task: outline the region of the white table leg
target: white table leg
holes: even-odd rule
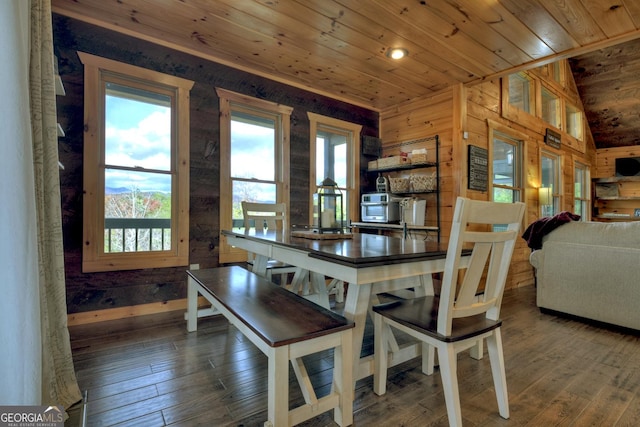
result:
[[[344,316],[348,319],[354,321],[355,325],[353,332],[353,383],[355,389],[355,383],[360,377],[360,358],[362,347],[365,326],[371,294],[372,283],[355,286],[350,286],[345,303]]]
[[[257,255],[257,253],[254,259],[252,269],[251,271],[262,277],[267,277],[267,269],[268,257],[267,257],[263,255]]]
[[[329,297],[327,287],[325,281],[325,276],[326,275],[314,272],[310,272],[310,283],[311,291],[308,295],[304,295],[305,298],[325,308],[330,309]]]

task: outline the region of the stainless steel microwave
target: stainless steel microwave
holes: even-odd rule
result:
[[[390,193],[373,193],[369,194],[363,194],[361,197],[361,222],[390,223],[398,222],[400,219],[400,198]]]

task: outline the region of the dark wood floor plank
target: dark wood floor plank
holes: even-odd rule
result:
[[[98,399],[92,399],[87,406],[87,413],[90,418],[97,414],[134,403],[156,397],[159,395],[157,388],[153,385],[152,385],[135,389]]]
[[[156,315],[70,328],[75,367],[80,389],[88,391],[88,426],[262,426],[266,418],[267,386],[267,358],[222,317],[200,318],[197,332],[187,333],[183,313]],[[466,352],[458,356],[458,372],[462,413],[465,426],[571,425],[635,426],[640,415],[640,334],[540,312],[535,305],[535,287],[507,290],[502,306],[504,352],[511,414],[510,421],[499,417],[487,352],[481,360],[472,360]],[[354,425],[399,426],[447,426],[448,422],[439,371],[430,376],[422,375],[420,361],[416,359],[390,369],[385,396],[373,394],[371,377],[357,381],[354,397]],[[328,351],[304,358],[310,375],[320,397],[331,388],[332,353]],[[305,427],[336,426],[330,412],[303,423]],[[367,323],[362,354],[371,354],[373,342],[371,326]],[[302,402],[301,392],[292,379],[290,396],[294,404]],[[77,426],[79,410],[73,407],[67,427]]]
[[[125,420],[123,423],[115,424],[111,427],[128,427],[139,426],[141,427],[164,426],[165,422],[161,412],[155,412],[137,418]],[[88,425],[97,425],[91,423]]]

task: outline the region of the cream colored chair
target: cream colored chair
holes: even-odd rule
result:
[[[253,228],[258,232],[266,230],[287,230],[287,224],[286,205],[283,203],[259,203],[243,201],[241,203],[243,214],[244,227],[246,231]],[[288,273],[301,274],[305,274],[295,267],[275,260],[267,260],[266,277],[269,281],[273,281],[273,274],[280,275],[280,282],[281,286],[285,286],[288,282]],[[255,255],[249,252],[247,262],[253,271]]]
[[[458,198],[455,209],[440,295],[391,302],[374,306],[374,392],[380,395],[385,393],[388,361],[392,328],[400,330],[422,341],[423,372],[428,375],[433,374],[434,360],[434,348],[437,349],[449,424],[453,426],[460,426],[462,422],[457,375],[457,353],[475,347],[480,340],[486,340],[500,416],[509,419],[509,409],[499,314],[503,292],[512,254],[526,207],[523,203],[506,204]],[[462,248],[473,250],[468,267],[459,281]]]

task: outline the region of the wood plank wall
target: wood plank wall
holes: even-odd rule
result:
[[[615,189],[615,198],[611,198],[597,199],[598,192],[595,184],[592,191],[594,203],[594,211],[599,214],[598,220],[610,222],[625,221],[636,221],[640,220],[637,213],[640,208],[640,177],[636,176],[624,177],[616,176],[616,159],[621,158],[640,158],[640,144],[635,146],[617,147],[596,150],[596,165],[593,171],[592,178],[613,178],[608,185]],[[629,215],[620,217],[606,217],[612,213],[619,215]],[[602,189],[601,185],[597,185],[598,189]]]
[[[454,107],[452,89],[447,89],[427,99],[395,107],[381,112],[381,138],[383,142],[383,156],[400,155],[401,151],[409,151],[413,149],[426,148],[428,152],[428,159],[435,162],[435,146],[430,142],[419,143],[403,147],[400,144],[438,135],[440,143],[439,153],[440,159],[440,200],[441,208],[440,217],[442,234],[441,240],[446,241],[451,225],[453,196],[454,192],[451,166],[453,149],[452,142],[452,113]],[[435,198],[427,196],[427,211],[425,221],[425,225],[436,225]],[[431,169],[426,171],[431,174]]]
[[[615,161],[617,158],[640,157],[640,145],[635,146],[619,147],[596,150],[596,161],[595,166],[592,170],[592,178],[607,178],[615,176]]]
[[[540,119],[529,115],[508,119],[503,112],[501,80],[494,80],[470,87],[455,87],[423,100],[383,111],[381,115],[381,134],[384,155],[394,154],[385,148],[397,142],[425,137],[436,134],[440,135],[442,148],[441,153],[442,217],[443,238],[446,242],[455,198],[459,195],[481,200],[489,200],[489,193],[467,189],[467,145],[489,149],[489,124],[508,131],[525,140],[524,165],[526,214],[523,229],[540,217],[540,209],[537,198],[537,189],[540,184],[540,153],[543,148],[549,149],[544,143],[544,132],[547,125]],[[573,166],[576,160],[592,166],[595,162],[595,148],[590,133],[586,139],[584,152],[575,142],[564,144],[556,152],[562,156],[563,182],[562,210],[573,211]],[[533,270],[529,262],[530,250],[523,239],[519,239],[513,257],[507,287],[512,288],[532,284],[534,280]],[[579,99],[574,85],[568,84],[565,90],[573,100]],[[463,132],[467,132],[467,139],[463,139]]]
[[[294,107],[291,119],[291,223],[306,224],[308,217],[309,181],[309,130],[308,111],[362,125],[362,135],[378,136],[379,116],[376,112],[291,87],[199,58],[65,17],[53,15],[54,45],[67,95],[58,99],[58,116],[67,136],[60,139],[59,154],[65,169],[60,171],[68,313],[73,314],[96,312],[98,317],[103,309],[117,309],[126,313],[141,313],[137,308],[149,311],[162,311],[162,306],[171,307],[174,301],[186,298],[186,282],[185,267],[85,274],[81,272],[82,239],[83,97],[83,69],[76,51],[81,51],[196,81],[190,96],[191,163],[190,168],[190,264],[199,264],[201,268],[216,266],[219,230],[218,210],[219,204],[219,107],[215,86],[258,98]]]

